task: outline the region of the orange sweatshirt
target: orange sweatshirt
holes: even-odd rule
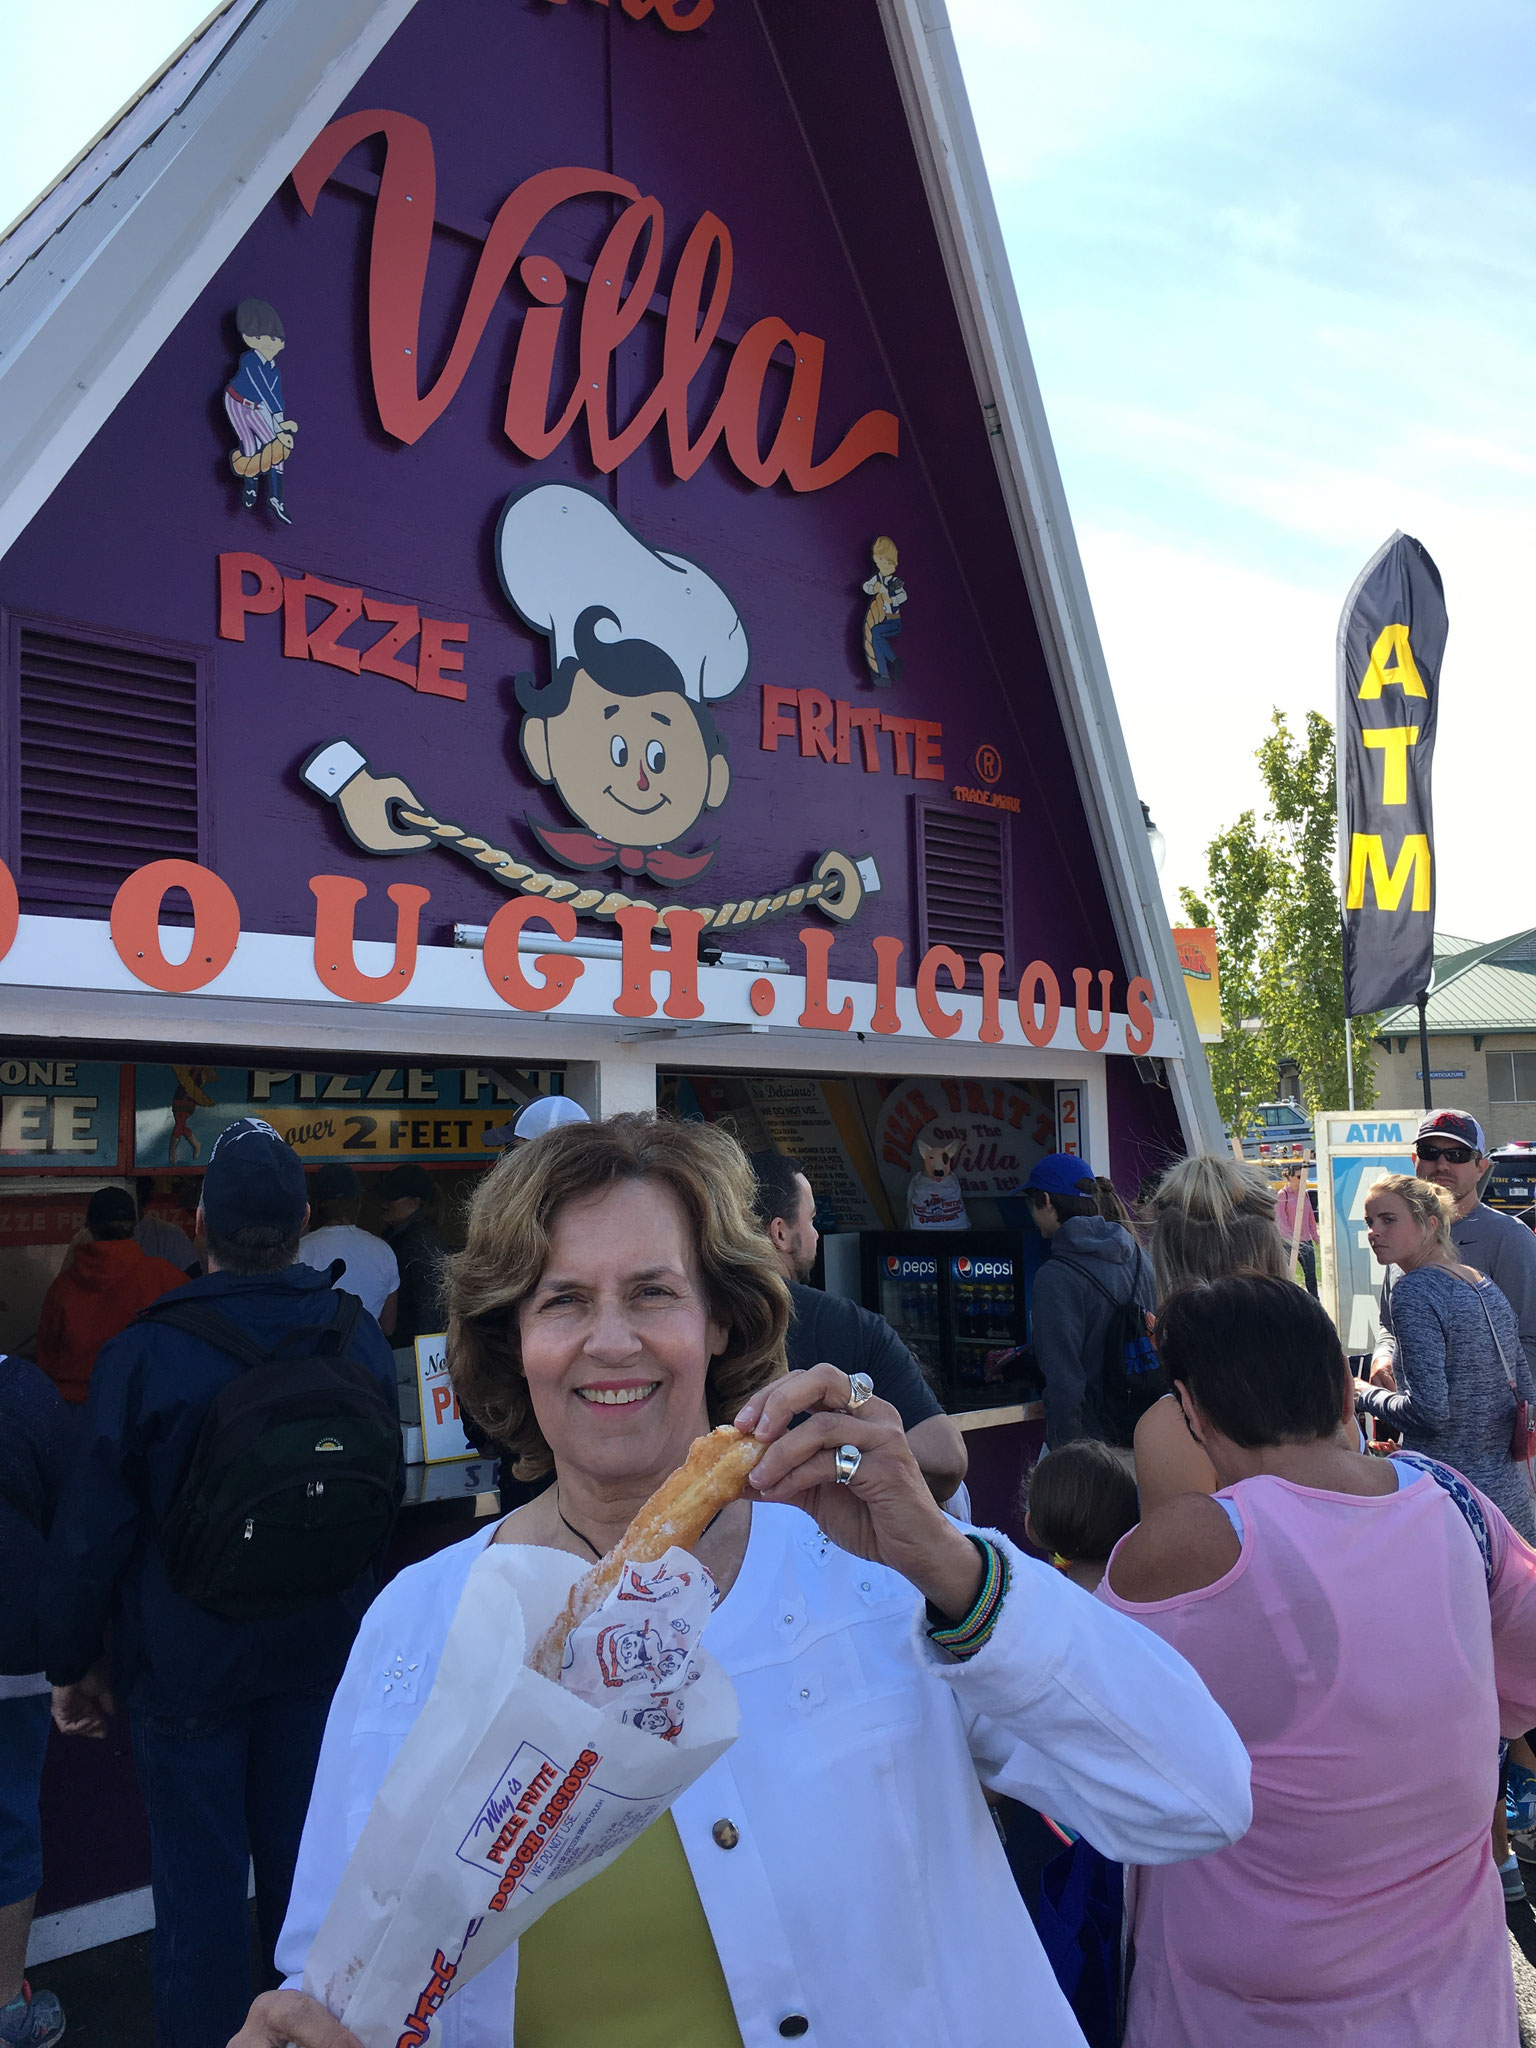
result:
[[[122,1331],[140,1310],[189,1278],[165,1260],[149,1256],[132,1239],[88,1242],[76,1248],[68,1265],[58,1274],[44,1298],[38,1336],[38,1364],[54,1381],[66,1403],[83,1404],[98,1352],[108,1340]]]

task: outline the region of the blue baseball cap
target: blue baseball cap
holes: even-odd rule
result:
[[[1075,1196],[1093,1192],[1093,1175],[1082,1157],[1054,1152],[1037,1161],[1023,1184],[1023,1191],[1037,1191],[1052,1195]]]
[[[270,1125],[256,1118],[241,1118],[226,1127],[215,1144],[203,1177],[202,1206],[209,1228],[220,1238],[229,1238],[243,1228],[263,1226],[294,1232],[301,1227],[307,1205],[304,1171],[298,1155]]]

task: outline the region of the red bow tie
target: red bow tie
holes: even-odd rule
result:
[[[524,821],[546,851],[562,864],[580,870],[594,870],[616,865],[628,874],[645,874],[655,881],[669,883],[691,880],[701,873],[715,857],[713,845],[692,856],[677,854],[664,848],[646,849],[624,847],[591,832],[573,828],[558,829],[546,827],[530,816]]]

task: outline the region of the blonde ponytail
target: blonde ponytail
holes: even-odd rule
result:
[[[1284,1280],[1289,1278],[1286,1250],[1275,1222],[1275,1195],[1260,1167],[1217,1154],[1201,1154],[1181,1160],[1164,1175],[1146,1207],[1152,1221],[1151,1252],[1160,1304],[1182,1289],[1242,1271]]]

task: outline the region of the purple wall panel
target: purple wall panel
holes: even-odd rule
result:
[[[16,609],[211,646],[216,663],[211,741],[215,833],[207,854],[236,889],[250,927],[308,930],[311,871],[354,871],[373,884],[358,930],[381,936],[391,927],[383,883],[420,880],[432,890],[425,935],[492,914],[504,895],[443,853],[385,863],[361,855],[295,775],[312,746],[345,732],[381,771],[403,771],[437,813],[527,852],[522,813],[567,822],[521,764],[504,679],[547,658],[514,621],[495,583],[490,538],[507,492],[543,477],[591,483],[654,544],[697,557],[740,606],[754,651],[750,679],[720,711],[736,779],[725,809],[702,822],[721,850],[692,893],[707,902],[796,880],[826,844],[878,856],[887,892],[838,940],[833,970],[867,976],[869,932],[894,929],[913,947],[911,802],[965,779],[983,739],[1004,756],[1002,787],[1024,801],[1015,836],[1021,958],[1119,964],[956,324],[869,0],[837,0],[807,11],[724,0],[706,30],[683,36],[580,0],[422,0],[347,105],[403,109],[428,123],[436,150],[440,221],[480,230],[515,183],[553,162],[611,166],[666,206],[665,290],[678,248],[706,207],[730,227],[737,261],[726,335],[769,313],[823,336],[827,349],[818,455],[864,411],[885,406],[902,418],[901,457],[873,459],[823,492],[752,488],[718,451],[686,485],[673,478],[659,435],[609,479],[594,472],[581,426],[545,464],[530,464],[502,436],[501,414],[523,296],[509,287],[453,404],[414,447],[398,445],[378,426],[367,363],[365,289],[372,202],[354,188],[378,169],[379,145],[355,150],[307,218],[285,184],[5,562],[0,593]],[[244,645],[215,638],[215,556],[237,547],[470,625],[467,705],[282,656],[279,618],[251,618]],[[220,393],[235,360],[230,311],[249,293],[270,297],[286,321],[285,402],[301,428],[286,482],[292,529],[238,509]],[[805,686],[944,724],[945,784],[915,781],[882,773],[759,751],[759,683]],[[883,530],[897,538],[907,588],[901,685],[877,692],[864,677],[858,639],[870,540]],[[435,236],[420,353],[434,375],[478,250],[462,233]],[[611,212],[603,201],[566,206],[530,245],[571,265],[593,258]],[[661,322],[647,319],[619,364],[620,415],[650,386]],[[788,373],[772,373],[767,411],[776,412]],[[760,937],[792,948],[793,919]]]

